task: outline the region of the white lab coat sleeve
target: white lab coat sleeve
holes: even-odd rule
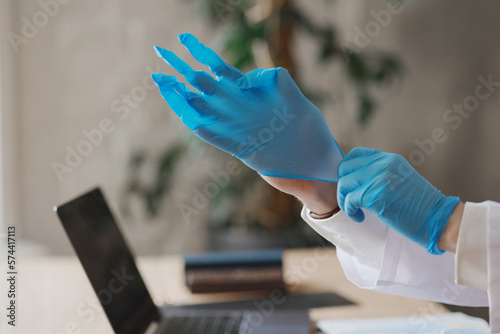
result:
[[[490,319],[491,333],[500,333],[500,203],[491,203],[489,206],[489,210],[487,224],[487,244],[488,252],[487,256],[488,276],[488,290],[490,302]]]
[[[500,270],[499,266],[500,262],[500,203],[488,201],[481,203],[466,203],[458,238],[456,260],[456,281],[461,284],[482,289],[488,289],[489,300],[490,304],[490,324],[492,333],[500,333]]]
[[[488,306],[488,296],[486,291],[461,285],[455,283],[455,255],[451,253],[440,255],[429,254],[423,247],[407,239],[392,229],[388,228],[377,216],[365,210],[365,222],[356,223],[349,219],[342,211],[328,219],[318,220],[312,218],[308,209],[303,207],[302,217],[313,229],[336,246],[339,260],[348,279],[362,288],[393,294],[422,299],[452,304],[470,306]]]
[[[487,245],[487,226],[489,207],[490,202],[482,203],[466,203],[465,206],[459,233],[457,245],[456,260],[456,282],[460,284],[485,290],[488,288]]]

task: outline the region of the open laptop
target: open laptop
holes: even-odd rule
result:
[[[54,209],[57,213],[83,267],[112,327],[116,334],[199,334],[306,334],[310,333],[310,323],[307,310],[291,310],[281,311],[275,310],[269,314],[260,314],[257,309],[239,310],[230,310],[207,308],[194,309],[157,307],[154,303],[136,266],[134,258],[121,233],[100,189],[97,188],[81,196]]]

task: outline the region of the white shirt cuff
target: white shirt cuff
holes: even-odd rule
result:
[[[301,213],[302,218],[309,224],[312,229],[336,246],[350,254],[354,253],[349,243],[349,237],[341,230],[345,230],[345,225],[352,223],[344,219],[338,219],[344,214],[340,211],[326,219],[315,219],[311,217],[310,213],[311,211],[304,206]],[[340,228],[341,231],[336,231]],[[344,225],[344,228],[341,227]]]
[[[372,213],[364,210],[366,220],[362,223],[357,223],[353,221],[341,211],[326,219],[315,219],[310,216],[310,210],[304,207],[301,214],[303,219],[320,235],[348,254],[357,257],[361,263],[368,263],[372,266],[378,267],[380,261],[383,257],[388,228]]]
[[[466,203],[458,238],[456,256],[456,283],[462,285],[484,290],[488,289],[487,249],[487,230],[488,206],[483,203]]]

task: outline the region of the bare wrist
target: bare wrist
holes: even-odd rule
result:
[[[338,208],[336,193],[337,191],[337,183],[318,182],[314,184],[314,191],[309,191],[305,197],[299,198],[307,208],[312,212],[319,216],[323,216],[329,214],[333,214]]]
[[[451,252],[455,254],[457,245],[459,232],[463,215],[465,205],[463,203],[459,203],[455,208],[453,212],[441,237],[438,242],[438,248],[442,250]]]
[[[311,180],[272,177],[261,175],[264,180],[277,189],[286,193],[294,196],[300,200],[308,209],[320,215],[329,213],[338,208],[337,199],[337,183]]]

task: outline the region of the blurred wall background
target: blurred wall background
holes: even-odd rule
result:
[[[185,59],[193,60],[177,41],[177,33],[190,32],[217,51],[221,49],[221,30],[207,25],[197,7],[185,1],[71,1],[52,8],[53,14],[42,27],[31,29],[25,27],[43,10],[38,2],[21,0],[11,3],[9,30],[21,36],[24,30],[31,36],[16,47],[8,44],[12,107],[1,112],[13,116],[9,146],[16,153],[6,158],[13,169],[9,198],[14,217],[26,242],[33,242],[52,254],[68,254],[70,245],[51,208],[96,185],[102,186],[115,212],[121,217],[120,205],[130,154],[137,149],[159,150],[186,132],[182,123],[174,116],[149,79],[150,72],[174,73],[155,56],[152,45],[164,46]],[[338,0],[329,2],[301,0],[300,7],[321,22],[331,22],[339,28],[344,43],[359,47],[360,52],[381,49],[397,54],[405,65],[404,79],[393,89],[376,91],[379,107],[372,121],[365,128],[353,127],[353,106],[351,88],[339,79],[338,69],[319,70],[311,64],[317,61],[314,48],[305,36],[298,34],[296,44],[300,75],[309,86],[331,89],[333,101],[323,108],[333,134],[345,150],[359,145],[402,154],[407,158],[420,157],[417,169],[437,187],[447,194],[455,194],[468,201],[500,200],[500,152],[498,148],[500,116],[500,92],[495,91],[455,129],[458,121],[446,122],[443,118],[448,109],[474,95],[479,76],[500,82],[500,44],[498,40],[500,3],[491,1],[443,0],[402,1],[401,11],[380,22],[380,11],[388,9],[389,1]],[[185,175],[179,180],[170,200],[162,208],[162,214],[151,223],[139,214],[125,221],[124,228],[137,251],[144,254],[205,250],[206,226],[204,212],[191,224],[183,224],[177,205],[192,189],[189,179],[211,169],[209,155],[201,160],[184,161]],[[88,156],[73,160],[74,166],[59,178],[54,171],[54,162],[65,163],[66,155],[86,139],[83,131],[90,131],[103,126],[108,132],[91,147]],[[436,144],[432,154],[414,153],[420,147],[414,142],[429,139],[436,128],[442,128],[448,139]],[[381,30],[364,39],[359,35],[377,23]]]

